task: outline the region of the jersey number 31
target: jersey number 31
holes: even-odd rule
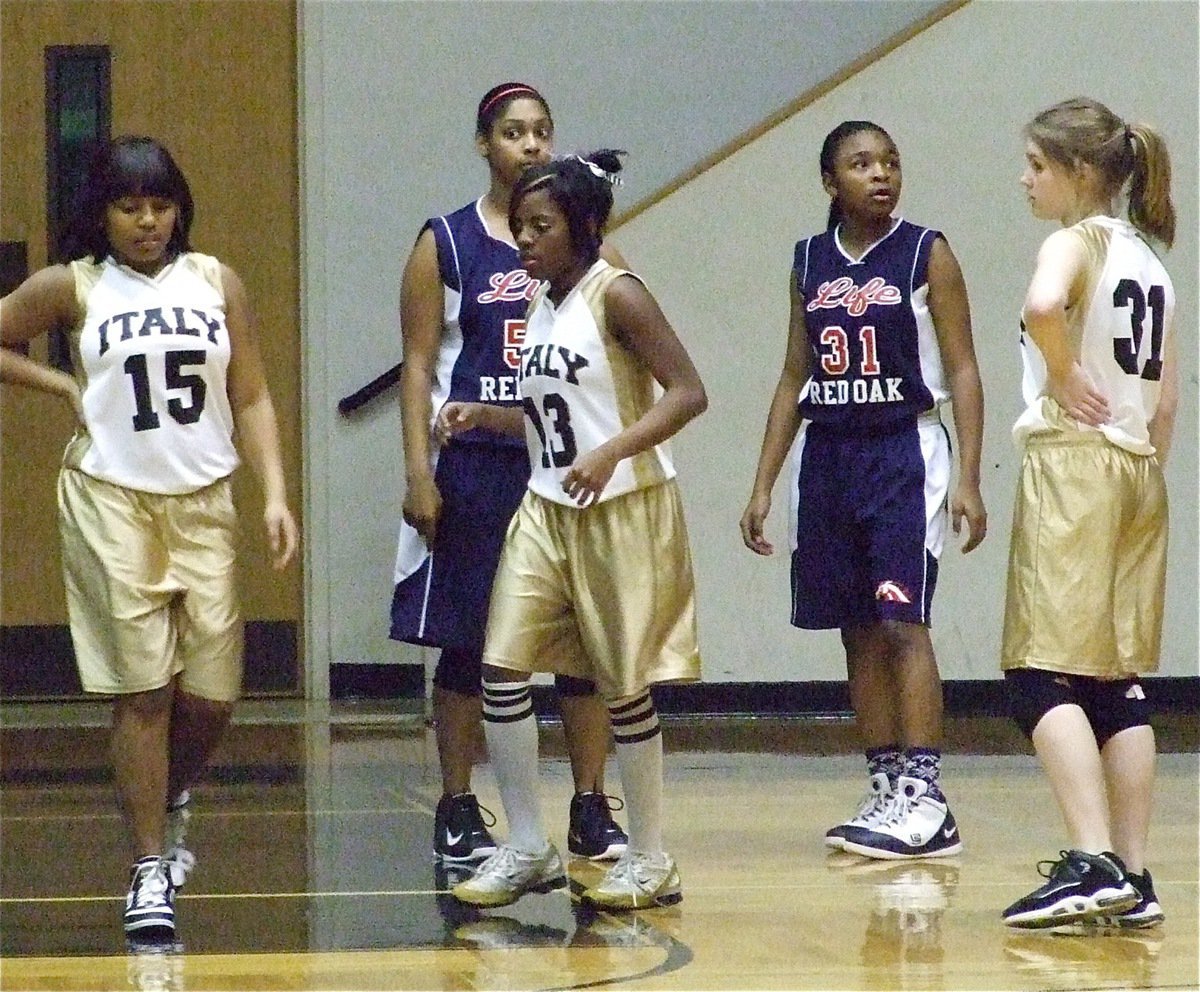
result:
[[[1165,291],[1162,285],[1150,285],[1148,293],[1144,293],[1141,284],[1131,279],[1121,279],[1113,292],[1113,307],[1120,309],[1128,307],[1130,312],[1131,337],[1115,337],[1113,343],[1115,360],[1123,371],[1150,381],[1157,381],[1161,378],[1163,337],[1165,313]],[[1142,368],[1138,369],[1138,359],[1144,334],[1147,306],[1150,312],[1150,335],[1149,354]]]

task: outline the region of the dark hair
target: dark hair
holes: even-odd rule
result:
[[[819,156],[819,164],[821,176],[834,176],[837,154],[841,144],[847,138],[865,131],[874,131],[894,145],[894,141],[886,130],[874,122],[863,120],[848,120],[840,123],[829,132],[823,142]],[[842,219],[842,210],[835,196],[831,201],[827,221],[827,229],[833,229]]]
[[[1116,198],[1127,179],[1129,183],[1129,219],[1142,233],[1159,240],[1169,247],[1173,243],[1176,217],[1170,193],[1171,167],[1165,142],[1155,129],[1145,124],[1128,125],[1104,105],[1090,98],[1076,97],[1059,103],[1039,113],[1025,128],[1025,135],[1037,145],[1047,157],[1071,171],[1080,163],[1091,165],[1099,175],[1103,192],[1109,199]]]
[[[531,99],[539,102],[553,124],[551,112],[547,101],[534,87],[518,82],[505,82],[494,87],[482,96],[477,109],[476,122],[476,135],[485,138],[489,136],[493,125],[498,117],[517,99]]]
[[[194,214],[194,204],[187,180],[166,147],[154,139],[142,136],[123,136],[99,146],[93,155],[63,239],[63,255],[66,261],[91,256],[99,261],[111,252],[104,221],[105,208],[124,196],[159,196],[174,202],[178,211],[175,227],[168,241],[166,255],[171,258],[190,249],[190,229]]]
[[[572,155],[554,159],[543,165],[531,167],[523,172],[512,191],[509,208],[510,229],[521,201],[529,192],[545,189],[566,218],[572,245],[576,250],[593,259],[597,257],[613,202],[612,186],[622,166],[619,156],[626,154],[623,150],[603,149],[581,156]]]

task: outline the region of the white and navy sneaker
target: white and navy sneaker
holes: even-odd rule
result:
[[[495,853],[481,864],[471,878],[453,887],[450,892],[457,900],[474,906],[493,907],[508,905],[527,892],[548,892],[567,885],[562,861],[553,844],[548,843],[541,853],[525,852],[509,845],[501,845]]]
[[[156,855],[140,858],[133,866],[124,915],[124,928],[127,938],[139,941],[166,942],[173,940],[175,932],[174,900],[175,890],[169,869],[164,859]]]
[[[1135,908],[1143,899],[1126,874],[1124,866],[1119,857],[1113,853],[1091,854],[1077,850],[1060,851],[1060,860],[1039,862],[1038,871],[1048,880],[1043,886],[1009,906],[1003,913],[1004,924],[1025,929],[1042,929],[1118,913]]]
[[[861,801],[854,815],[849,819],[829,829],[824,836],[824,845],[837,849],[843,849],[847,829],[853,827],[869,827],[886,812],[894,795],[893,783],[885,772],[879,772],[870,776],[870,788]]]
[[[847,826],[843,834],[842,850],[868,857],[890,860],[952,856],[961,852],[962,844],[957,824],[945,801],[930,796],[928,783],[921,779],[900,775],[893,797],[885,810],[868,825],[851,827]]]
[[[443,863],[468,863],[480,861],[496,853],[497,846],[488,828],[496,822],[493,814],[479,804],[477,799],[472,793],[461,793],[451,796],[443,795],[440,799],[435,813],[433,846],[435,859]],[[491,824],[485,823],[484,814],[491,818]]]

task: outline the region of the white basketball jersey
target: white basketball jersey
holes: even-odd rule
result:
[[[1072,351],[1095,386],[1109,401],[1111,421],[1094,429],[1069,418],[1057,403],[1045,394],[1047,378],[1044,358],[1022,330],[1021,345],[1024,366],[1023,397],[1027,408],[1014,425],[1014,439],[1021,444],[1030,433],[1045,431],[1101,431],[1112,444],[1141,455],[1154,454],[1147,428],[1158,407],[1165,337],[1172,332],[1175,295],[1171,281],[1158,257],[1129,222],[1100,215],[1080,222],[1070,229],[1082,240],[1087,252],[1086,283],[1076,306],[1067,312],[1068,332]]]
[[[614,279],[629,274],[598,259],[557,307],[550,301],[544,287],[532,302],[520,355],[520,388],[526,416],[526,437],[532,469],[529,489],[549,500],[571,506],[577,505],[562,489],[563,480],[577,456],[592,451],[639,419],[655,402],[662,391],[648,369],[607,331],[603,294]],[[619,462],[598,502],[671,479],[675,474],[668,446],[663,443]]]
[[[234,424],[225,381],[231,352],[218,260],[190,252],[180,256],[151,278],[110,258],[98,264],[87,258],[70,263],[84,319],[72,338],[75,366],[81,387],[86,429],[79,431],[68,446],[63,463],[93,477],[131,489],[162,494],[194,492],[232,473],[239,460],[232,440]]]

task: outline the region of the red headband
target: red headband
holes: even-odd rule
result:
[[[479,114],[481,117],[498,101],[505,97],[515,93],[528,93],[540,101],[542,100],[541,95],[533,88],[529,86],[521,84],[504,89],[492,96],[490,100],[480,109]]]

